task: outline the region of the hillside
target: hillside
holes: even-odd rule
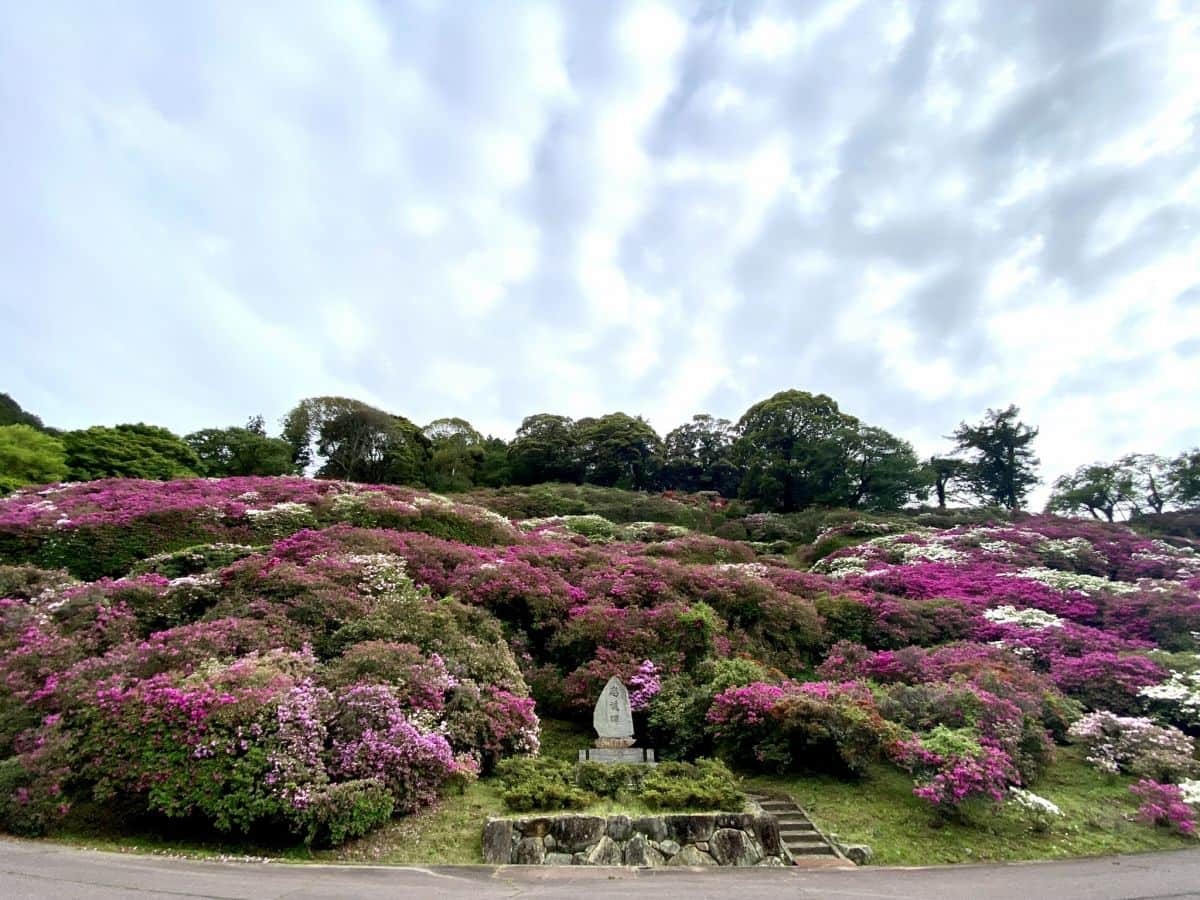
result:
[[[639,733],[669,758],[719,755],[746,773],[810,773],[850,784],[883,769],[902,779],[937,820],[961,821],[973,804],[1005,800],[1013,787],[1053,780],[1060,746],[1072,738],[1097,766],[1170,784],[1197,777],[1191,738],[1200,726],[1200,555],[1118,526],[1044,516],[1008,521],[974,511],[868,517],[846,511],[759,515],[710,494],[657,495],[561,486],[484,490],[452,499],[407,489],[289,477],[158,481],[113,480],[21,490],[0,503],[0,825],[19,834],[73,830],[101,815],[115,829],[177,820],[196,830],[337,845],[429,804],[450,786],[489,776],[499,758],[538,750],[540,717],[585,721],[602,683],[615,673],[631,685]]]

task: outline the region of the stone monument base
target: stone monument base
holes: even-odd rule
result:
[[[596,748],[605,749],[623,749],[633,747],[636,740],[632,737],[602,737],[596,739],[594,743]]]
[[[600,747],[584,749],[579,751],[579,762],[588,761],[602,763],[622,763],[656,765],[655,752],[652,748],[627,747]]]

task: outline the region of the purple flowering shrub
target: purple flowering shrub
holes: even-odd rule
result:
[[[1010,756],[994,742],[979,738],[968,729],[952,729],[940,724],[926,734],[894,744],[890,750],[895,763],[913,773],[916,780],[914,795],[928,802],[939,816],[949,816],[958,813],[966,804],[978,800],[1000,803],[1006,798],[1008,786],[1021,784],[1020,776]]]
[[[1129,789],[1141,802],[1138,811],[1138,818],[1149,824],[1166,827],[1188,836],[1194,836],[1197,832],[1197,811],[1193,806],[1185,802],[1182,789],[1177,784],[1163,784],[1150,779],[1142,779]]]

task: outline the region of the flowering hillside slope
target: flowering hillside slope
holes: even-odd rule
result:
[[[902,523],[847,522],[821,536],[816,546],[843,546],[807,568],[761,544],[723,539],[675,524],[615,522],[590,514],[512,520],[474,505],[411,490],[289,478],[161,481],[113,480],[26,490],[0,502],[0,820],[11,831],[40,833],[68,822],[79,805],[105,802],[114,817],[171,816],[233,833],[284,829],[309,842],[338,843],[429,802],[449,782],[487,773],[502,755],[536,752],[538,715],[587,718],[599,687],[614,673],[629,683],[639,731],[670,757],[718,754],[749,770],[824,770],[850,777],[881,761],[911,773],[915,793],[941,815],[1033,785],[1053,760],[1055,742],[1084,741],[1099,767],[1138,773],[1156,786],[1144,814],[1186,829],[1190,820],[1161,791],[1189,796],[1196,763],[1190,735],[1200,727],[1196,653],[1200,637],[1200,556],[1113,526],[1049,518],[939,530]]]

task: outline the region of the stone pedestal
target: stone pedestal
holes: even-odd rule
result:
[[[579,762],[587,761],[603,763],[624,763],[656,765],[655,752],[652,748],[627,747],[600,747],[584,749],[579,751]]]

